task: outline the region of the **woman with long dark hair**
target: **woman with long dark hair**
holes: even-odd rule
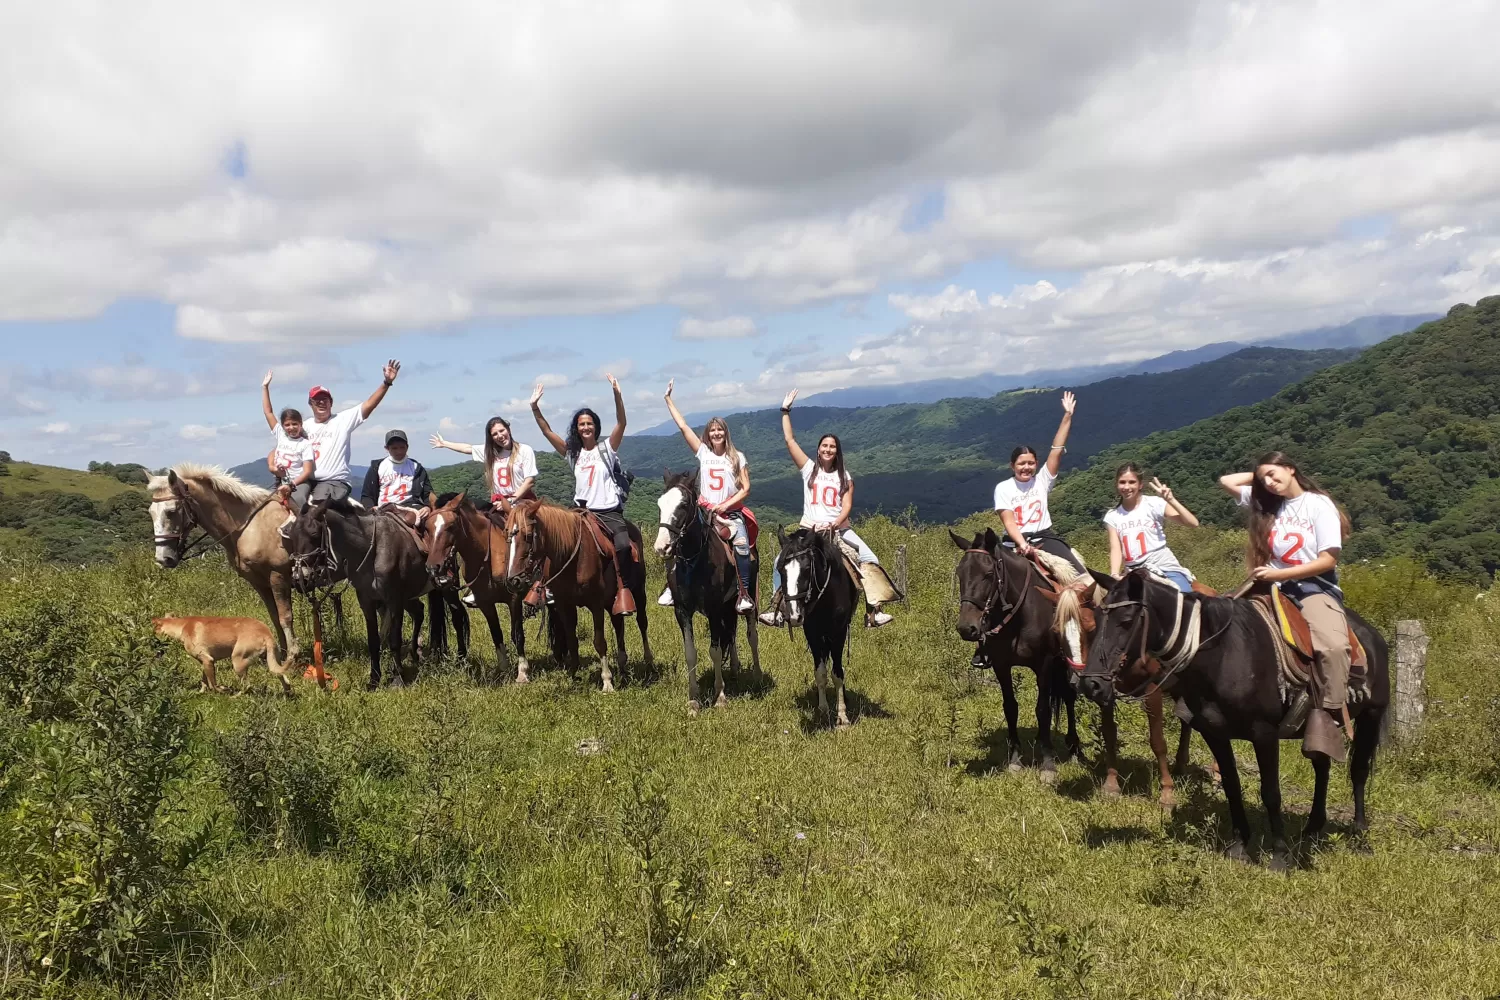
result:
[[[487,420],[483,446],[448,441],[439,434],[430,436],[430,446],[450,450],[467,455],[483,464],[486,471],[486,482],[492,503],[535,497],[534,484],[537,473],[535,454],[529,445],[514,441],[510,422],[498,415]]]
[[[1070,562],[1082,574],[1085,570],[1066,541],[1053,531],[1048,504],[1048,495],[1057,477],[1076,406],[1076,398],[1072,392],[1064,392],[1062,398],[1063,415],[1044,464],[1039,463],[1037,453],[1029,446],[1020,446],[1013,450],[1010,461],[1012,477],[997,484],[994,493],[994,509],[1000,514],[1007,542],[1023,555],[1029,556],[1034,547]]]
[[[884,572],[872,550],[849,526],[853,503],[854,479],[847,473],[840,439],[834,434],[825,434],[819,440],[815,458],[808,456],[796,441],[789,413],[798,391],[793,388],[784,399],[780,410],[784,440],[789,453],[803,480],[803,511],[801,526],[810,530],[835,532],[844,543],[856,550],[861,574],[865,578],[867,606],[866,627],[879,627],[891,621],[893,617],[880,609],[880,602],[869,602],[870,575],[878,574],[883,578]],[[773,609],[760,616],[762,623],[772,626],[782,625],[779,601],[773,598]],[[779,594],[781,583],[778,572],[773,571],[773,584]],[[887,578],[882,589],[890,585]]]
[[[1170,488],[1153,476],[1150,483],[1157,496],[1142,496],[1143,474],[1134,462],[1126,462],[1116,470],[1116,488],[1122,502],[1104,516],[1109,542],[1110,575],[1118,577],[1124,569],[1144,567],[1150,572],[1170,582],[1184,593],[1192,592],[1193,576],[1178,560],[1167,543],[1164,524],[1168,520],[1191,527],[1198,527],[1198,520],[1175,496]]]
[[[636,569],[630,546],[629,525],[624,513],[625,492],[629,488],[617,454],[626,426],[626,412],[620,385],[612,375],[605,373],[612,389],[616,415],[615,424],[607,438],[600,438],[601,422],[598,414],[586,406],[573,413],[565,439],[554,432],[539,407],[545,387],[538,383],[531,397],[530,405],[540,430],[557,453],[566,459],[575,474],[574,503],[592,512],[610,533],[615,555],[619,592],[613,614],[631,613],[637,610],[628,583],[634,576]]]
[[[1219,484],[1249,510],[1247,565],[1254,580],[1278,584],[1282,592],[1298,602],[1309,626],[1314,650],[1312,698],[1323,711],[1309,712],[1303,744],[1304,756],[1323,754],[1336,761],[1345,760],[1344,742],[1338,731],[1346,701],[1352,653],[1342,591],[1338,583],[1337,561],[1350,523],[1328,494],[1283,452],[1275,451],[1260,456],[1253,471],[1222,476]]]

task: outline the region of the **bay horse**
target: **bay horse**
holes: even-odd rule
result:
[[[1084,694],[1102,705],[1113,703],[1122,690],[1129,698],[1154,688],[1173,695],[1197,731],[1202,734],[1217,762],[1236,838],[1227,851],[1231,858],[1246,859],[1250,830],[1231,741],[1249,740],[1255,751],[1272,842],[1271,868],[1286,868],[1288,849],[1281,809],[1279,761],[1283,709],[1278,644],[1283,642],[1246,598],[1185,594],[1137,569],[1117,579],[1095,572],[1096,581],[1108,590],[1081,683]],[[1387,646],[1381,634],[1352,610],[1346,609],[1348,620],[1368,656],[1367,696],[1350,710],[1354,731],[1350,769],[1356,829],[1368,829],[1365,790],[1390,694]],[[1304,834],[1319,834],[1327,823],[1326,802],[1330,770],[1327,756],[1314,757],[1315,791]]]
[[[395,512],[371,511],[349,501],[324,499],[305,505],[287,531],[286,542],[293,564],[293,580],[303,587],[343,576],[354,590],[365,618],[371,673],[367,688],[378,689],[381,678],[380,660],[382,632],[395,661],[396,672],[391,682],[394,687],[412,683],[416,677],[416,663],[408,670],[404,657],[403,612],[411,615],[416,624],[412,642],[414,662],[423,619],[422,596],[434,587],[413,530]]]
[[[284,674],[295,661],[300,651],[293,624],[291,559],[279,530],[288,513],[269,490],[247,484],[216,466],[181,463],[171,468],[165,476],[152,476],[148,481],[156,563],[167,570],[179,565],[197,543],[188,542],[195,528],[222,547],[230,566],[252,587],[265,605],[276,640],[281,672],[274,671],[289,689]]]
[[[720,538],[711,521],[713,516],[698,501],[698,472],[664,475],[665,490],[658,502],[660,512],[659,529],[654,548],[659,557],[674,559],[668,580],[676,620],[682,635],[688,686],[688,712],[693,717],[701,710],[693,620],[695,612],[703,614],[709,625],[711,659],[715,677],[715,708],[727,705],[722,668],[726,655],[736,673],[741,667],[737,646],[739,579],[732,548]],[[755,676],[761,677],[756,619],[753,610],[746,618],[746,630]],[[758,546],[751,544],[751,600],[758,596],[759,563]]]
[[[827,695],[828,669],[831,662],[836,695],[836,728],[843,729],[850,725],[845,703],[844,649],[858,601],[856,582],[847,568],[833,532],[801,528],[787,534],[778,525],[779,550],[777,565],[783,584],[783,609],[788,627],[801,627],[814,663],[819,712],[825,716],[831,715]]]
[[[534,498],[511,504],[506,519],[505,579],[513,594],[520,599],[540,580],[552,594],[552,603],[549,607],[551,644],[555,658],[575,675],[580,663],[577,635],[578,608],[591,610],[594,622],[594,647],[598,657],[603,693],[615,692],[608,660],[603,618],[608,614],[614,630],[617,665],[622,674],[626,666],[624,615],[610,614],[618,592],[615,562],[611,550],[607,555],[581,508],[566,508]],[[626,581],[636,603],[636,615],[647,667],[654,663],[647,628],[644,561],[634,560],[634,579]],[[640,530],[629,523],[630,540],[639,549],[641,545]]]
[[[498,668],[502,674],[509,672],[509,657],[496,605],[503,604],[509,608],[512,635],[517,647],[516,682],[521,685],[529,682],[529,664],[526,658],[522,598],[507,587],[505,572],[508,550],[504,521],[496,521],[494,514],[479,511],[462,492],[444,503],[437,497],[429,497],[425,529],[428,542],[427,570],[437,588],[469,587],[475,605],[485,617],[496,652]],[[494,511],[503,517],[507,507]]]

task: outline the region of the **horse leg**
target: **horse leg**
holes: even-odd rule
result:
[[[1266,811],[1271,837],[1271,857],[1269,866],[1272,871],[1285,871],[1288,865],[1289,847],[1285,834],[1279,774],[1279,761],[1280,739],[1274,732],[1269,736],[1255,741],[1253,745],[1256,755],[1262,803]],[[1326,798],[1327,783],[1326,770],[1319,777],[1318,783]],[[1314,810],[1320,809],[1322,805],[1321,799],[1315,799]]]
[[[849,728],[851,723],[846,713],[845,694],[845,674],[842,660],[844,649],[843,642],[833,644],[832,652],[833,672],[836,694],[837,717],[836,728],[841,729]]]
[[[497,672],[503,675],[508,672],[508,658],[504,643],[504,637],[496,606],[490,603],[480,602],[480,609],[485,621],[495,648],[497,663]]]
[[[621,615],[611,615],[609,619],[614,633],[617,665],[622,677],[625,673],[628,660],[625,639],[625,617]]]
[[[673,609],[682,635],[688,695],[688,713],[690,717],[696,717],[701,707],[699,687],[697,675],[697,652],[691,612],[686,611],[679,605]]]
[[[1040,778],[1044,784],[1053,785],[1056,780],[1056,765],[1052,742],[1052,715],[1050,703],[1051,671],[1045,667],[1037,671],[1037,697],[1035,713],[1037,724],[1037,736],[1042,756],[1040,767]]]
[[[640,635],[643,648],[643,662],[645,666],[650,667],[654,666],[654,656],[649,639],[645,592],[643,586],[637,599],[639,610],[634,614]],[[620,625],[622,665],[624,656],[623,631],[623,618]]]
[[[1215,735],[1211,737],[1205,733],[1204,737],[1219,766],[1223,779],[1223,789],[1228,805],[1235,836],[1226,853],[1232,860],[1248,861],[1247,848],[1250,837],[1250,829],[1244,805],[1240,780],[1234,757],[1231,741],[1226,737]]]
[[[1369,825],[1365,807],[1365,791],[1378,743],[1382,711],[1370,711],[1362,714],[1355,722],[1355,735],[1350,763],[1350,771],[1354,808],[1354,826],[1361,831],[1368,830]]]
[[[332,595],[334,612],[335,626],[341,637],[347,637],[347,629],[342,600],[342,592]]]
[[[512,640],[516,644],[518,652],[517,665],[517,684],[523,684],[529,682],[529,665],[525,652],[525,637],[523,613],[520,599],[512,598],[507,602],[511,612]]]
[[[1327,821],[1326,802],[1330,775],[1331,763],[1326,755],[1320,754],[1311,759],[1315,774],[1315,786],[1313,800],[1303,832],[1305,836],[1316,836],[1322,833]]]
[[[280,584],[281,578],[274,574],[268,582],[255,588],[266,608],[277,643],[278,658],[289,669],[301,651],[295,636],[290,590]]]
[[[724,646],[711,643],[710,656],[714,668],[715,680],[715,700],[714,704],[716,708],[723,708],[728,704],[724,686],[724,674],[723,667],[726,659]]]
[[[1110,799],[1118,798],[1121,793],[1117,769],[1118,737],[1114,704],[1101,706],[1101,726],[1106,762],[1106,777],[1101,790],[1103,797]]]
[[[428,649],[433,656],[438,657],[446,656],[448,649],[446,619],[443,595],[441,591],[435,589],[428,591],[429,644]],[[413,644],[415,656],[416,637],[415,635]]]
[[[758,682],[764,677],[760,662],[758,640],[758,622],[755,614],[746,616],[746,631],[747,643],[751,653],[752,667]]]
[[[457,654],[460,659],[466,659],[469,654],[471,635],[471,625],[466,608],[455,591],[445,590],[443,594],[443,600],[453,624]]]
[[[1175,808],[1175,784],[1171,772],[1164,733],[1163,698],[1159,690],[1155,690],[1143,700],[1148,722],[1149,741],[1158,765],[1161,788],[1159,802],[1162,808],[1169,810]],[[1188,732],[1187,727],[1183,727],[1184,735]]]
[[[815,686],[817,691],[818,701],[817,709],[819,717],[826,718],[830,715],[826,689],[827,679],[827,657],[815,654]]]
[[[424,610],[420,598],[407,602],[407,610],[414,620],[413,640],[411,646],[411,668],[409,674],[404,664],[402,657],[403,652],[400,647],[400,630],[401,616],[397,616],[398,628],[396,637],[398,644],[396,653],[398,666],[403,682],[409,684],[415,682],[419,661],[419,638],[421,634],[424,616]]]
[[[362,602],[361,607],[365,618],[367,637],[367,647],[370,666],[370,676],[367,687],[372,692],[380,687],[381,673],[380,667],[381,649],[381,634],[375,604]]]
[[[995,660],[996,664],[993,669],[1002,690],[1004,710],[1007,728],[1008,753],[1007,766],[1009,771],[1018,772],[1022,769],[1020,743],[1018,733],[1019,704],[1015,694],[1013,676],[1009,667],[1001,667]]]
[[[601,607],[592,610],[594,625],[594,648],[596,652],[601,673],[602,691],[606,693],[614,693],[615,689],[613,685],[612,676],[608,663],[606,639],[604,629],[604,621],[605,613]],[[621,665],[623,672],[623,661]]]
[[[394,667],[390,686],[397,687],[405,685],[401,652],[404,622],[404,608],[399,603],[385,602],[381,612],[382,618],[381,627],[386,647],[392,654]]]

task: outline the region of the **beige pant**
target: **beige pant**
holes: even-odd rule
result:
[[[1343,607],[1331,595],[1315,594],[1302,599],[1302,612],[1309,625],[1314,649],[1314,694],[1321,699],[1322,707],[1329,709],[1341,709],[1345,704],[1348,679],[1352,654],[1348,637],[1348,623]]]

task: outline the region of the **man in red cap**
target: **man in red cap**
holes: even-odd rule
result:
[[[309,391],[309,403],[314,419],[304,424],[304,433],[313,442],[315,478],[309,501],[324,499],[348,499],[352,492],[352,478],[349,464],[352,432],[373,413],[383,399],[399,373],[400,362],[391,358],[384,366],[382,382],[361,405],[333,414],[331,393],[323,385],[315,385]]]

